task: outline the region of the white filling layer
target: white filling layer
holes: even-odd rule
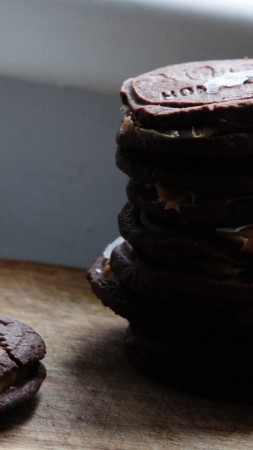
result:
[[[113,243],[108,244],[103,253],[103,257],[106,259],[110,259],[111,255],[111,254],[113,250],[116,246],[121,244],[125,241],[123,237],[120,236],[112,242]]]

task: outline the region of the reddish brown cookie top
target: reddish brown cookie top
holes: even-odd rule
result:
[[[253,59],[239,59],[235,60],[197,62],[167,66],[125,81],[122,86],[121,93],[123,103],[128,105],[139,123],[143,126],[159,129],[171,128],[178,125],[182,127],[204,125],[226,126],[230,124],[238,122],[242,124],[245,122],[245,111],[247,112],[246,118],[251,114],[251,120],[247,120],[248,124],[252,121],[253,113]]]
[[[23,366],[29,363],[42,359],[45,354],[45,344],[41,337],[29,326],[20,322],[7,318],[0,318],[0,379],[7,373],[14,368],[18,366]]]
[[[39,362],[45,355],[46,350],[44,341],[30,326],[6,317],[0,317],[0,413],[12,407],[21,402],[26,400],[36,393],[45,376],[45,370],[43,365]]]

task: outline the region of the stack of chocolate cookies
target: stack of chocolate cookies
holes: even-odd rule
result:
[[[129,321],[126,343],[127,354],[133,363],[144,372],[172,386],[212,397],[249,401],[253,398],[253,175],[253,60],[245,59],[236,60],[196,62],[164,67],[124,82],[121,91],[125,114],[117,138],[116,164],[130,178],[127,187],[128,202],[119,214],[119,226],[122,242],[96,260],[88,275],[93,290],[106,306]]]

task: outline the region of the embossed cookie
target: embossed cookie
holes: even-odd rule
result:
[[[141,124],[146,128],[152,128],[156,130],[170,130],[174,127],[179,127],[190,130],[192,126],[195,127],[202,126],[206,127],[213,126],[220,128],[228,128],[234,132],[234,126],[249,126],[252,130],[253,104],[252,96],[253,88],[253,59],[239,59],[237,60],[213,61],[197,62],[166,66],[125,81],[121,89],[121,96],[124,104],[129,107],[137,124]]]
[[[40,360],[44,358],[46,351],[45,344],[42,338],[29,326],[18,321],[4,317],[0,317],[0,414],[15,407],[29,399],[36,394],[42,383],[46,375],[46,369]]]

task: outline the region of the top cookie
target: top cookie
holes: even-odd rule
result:
[[[139,126],[161,130],[168,130],[175,127],[187,128],[191,126],[214,126],[220,128],[230,128],[235,126],[243,130],[252,124],[253,118],[253,59],[243,59],[197,62],[167,66],[127,80],[122,84],[121,95],[123,103],[128,106]]]
[[[19,321],[4,317],[0,317],[0,379],[12,370],[12,369],[36,362],[44,358],[46,351],[44,341],[38,333],[29,326]],[[4,364],[1,363],[4,359]]]

